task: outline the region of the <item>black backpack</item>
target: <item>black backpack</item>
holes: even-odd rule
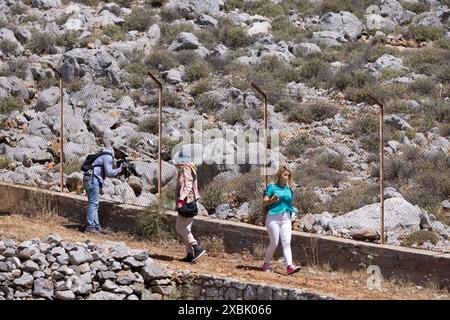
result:
[[[95,167],[102,167],[103,169],[103,165],[97,165],[93,166],[93,162],[99,157],[104,155],[108,155],[112,156],[112,154],[107,152],[99,152],[95,154],[89,154],[86,158],[81,167],[81,170],[86,173],[87,172]],[[102,176],[104,179],[104,174],[102,169]]]

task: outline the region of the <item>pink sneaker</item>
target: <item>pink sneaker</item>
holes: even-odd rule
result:
[[[300,266],[290,265],[287,268],[287,274],[289,275],[299,272],[301,268]]]
[[[262,267],[262,271],[267,272],[271,272],[272,270],[272,265],[268,263],[264,263]]]

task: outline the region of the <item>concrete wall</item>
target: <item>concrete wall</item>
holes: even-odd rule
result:
[[[352,271],[366,269],[370,265],[378,265],[384,278],[395,278],[410,281],[421,285],[425,285],[431,282],[450,289],[450,254],[446,254],[434,252],[387,245],[381,245],[333,237],[317,235],[293,231],[292,246],[294,261],[299,261],[302,265],[310,264],[321,265],[328,264],[333,270]],[[84,223],[87,201],[86,197],[42,190],[30,187],[0,183],[0,193],[2,197],[0,204],[0,212],[12,212],[36,210],[37,206],[32,203],[44,203],[49,204],[62,216],[66,217],[75,222]],[[245,249],[252,251],[259,243],[267,244],[268,239],[264,227],[229,221],[213,219],[206,217],[197,217],[193,227],[194,234],[198,237],[215,235],[223,238],[226,253],[241,252]],[[108,202],[101,202],[99,214],[101,223],[116,231],[139,232],[137,219],[142,213],[142,208],[133,206],[116,204]],[[168,212],[171,223],[174,227],[176,213]]]

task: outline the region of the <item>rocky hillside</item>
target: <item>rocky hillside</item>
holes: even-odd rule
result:
[[[57,79],[46,63],[54,64],[64,77],[65,188],[71,192],[82,192],[80,166],[82,158],[104,145],[125,144],[129,149],[140,177],[107,179],[102,199],[148,206],[155,200],[157,169],[157,90],[146,72],[151,71],[164,81],[164,150],[163,181],[165,194],[172,195],[176,169],[171,163],[171,153],[183,133],[199,134],[201,129],[232,130],[236,136],[201,141],[204,150],[210,150],[199,170],[203,212],[219,218],[258,223],[259,203],[263,186],[256,162],[250,161],[261,155],[261,143],[252,138],[244,151],[238,139],[262,127],[262,100],[251,89],[250,82],[257,83],[269,96],[269,128],[279,130],[280,146],[271,140],[270,160],[287,162],[294,170],[295,180],[302,186],[296,190],[296,205],[302,213],[298,228],[306,231],[369,240],[379,239],[378,186],[378,107],[366,98],[369,92],[385,104],[386,198],[387,240],[393,244],[420,245],[429,249],[449,250],[450,146],[450,64],[449,1],[423,0],[309,0],[250,1],[240,0],[166,0],[124,1],[9,0],[0,2],[0,177],[3,181],[59,190],[59,95]],[[246,164],[212,163],[218,152],[233,156],[242,150],[246,155]],[[186,148],[194,148],[193,142],[182,141]]]

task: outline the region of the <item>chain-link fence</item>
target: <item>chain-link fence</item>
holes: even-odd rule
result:
[[[277,168],[285,163],[293,170],[293,205],[300,210],[294,225],[296,230],[390,244],[419,243],[434,250],[436,243],[445,246],[442,234],[448,231],[449,217],[442,204],[449,196],[449,153],[423,153],[416,147],[428,137],[414,134],[397,116],[382,116],[382,103],[366,104],[367,114],[347,112],[339,104],[327,97],[318,98],[300,97],[292,110],[284,115],[285,101],[266,102],[266,92],[250,82],[247,89],[223,88],[211,90],[202,87],[201,79],[187,92],[175,84],[177,75],[136,70],[120,82],[113,68],[91,81],[80,73],[70,79],[65,79],[64,68],[57,69],[42,63],[34,72],[40,86],[34,100],[23,96],[20,90],[12,90],[2,98],[0,145],[1,179],[6,182],[29,185],[57,191],[84,194],[81,167],[86,156],[108,146],[126,146],[134,171],[132,175],[105,179],[101,199],[147,207],[162,197],[174,205],[177,169],[172,160],[175,153],[183,149],[191,153],[197,166],[201,214],[221,219],[228,219],[262,225],[262,195],[266,184],[274,181]],[[384,120],[384,135],[380,136],[380,118]],[[380,198],[381,181],[386,187]],[[400,138],[407,147],[399,147]],[[25,100],[31,105],[22,109]],[[295,101],[294,92],[289,101]]]

